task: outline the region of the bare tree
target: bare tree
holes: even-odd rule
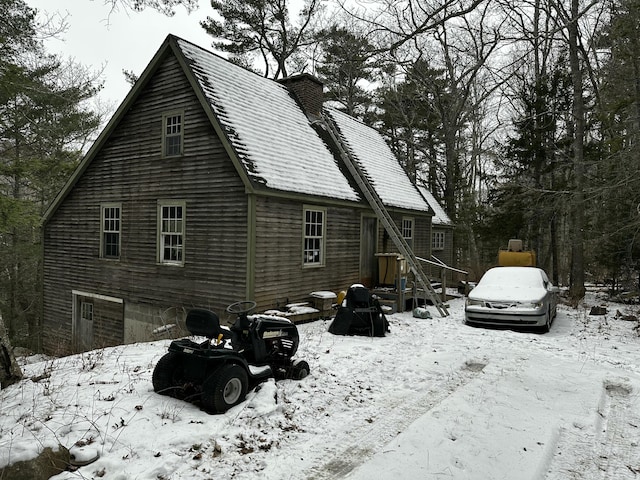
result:
[[[175,8],[178,6],[182,6],[189,12],[190,12],[198,8],[198,0],[104,0],[104,5],[111,5],[112,9],[116,9],[120,7],[137,11],[141,11],[147,8],[152,8],[168,16],[173,16],[175,13]]]

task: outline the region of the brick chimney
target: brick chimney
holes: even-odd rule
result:
[[[323,103],[323,84],[319,79],[312,75],[304,73],[278,80],[278,82],[286,86],[298,101],[306,115],[311,119],[316,119],[320,117]]]

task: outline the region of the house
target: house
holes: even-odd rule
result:
[[[456,263],[454,258],[453,243],[454,224],[443,208],[428,189],[422,185],[417,187],[433,211],[431,241],[431,254],[436,260],[450,267],[454,267]],[[442,273],[435,267],[431,269],[432,276],[438,276]],[[453,272],[449,270],[447,274],[448,280],[453,280],[455,276]]]
[[[340,147],[358,164],[403,235],[420,256],[429,257],[432,210],[404,172],[377,131],[322,103],[322,84],[310,75],[300,75],[278,82],[261,77],[187,41],[170,34],[44,216],[43,322],[45,351],[58,354],[151,339],[155,329],[181,321],[186,310],[195,306],[214,309],[224,322],[226,305],[245,299],[256,300],[258,311],[281,307],[290,302],[307,300],[311,291],[341,291],[353,283],[375,284],[376,253],[393,250],[393,245],[351,173],[343,166]],[[326,127],[329,121],[340,134],[337,146]]]

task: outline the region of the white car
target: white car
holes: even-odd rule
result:
[[[469,293],[465,307],[465,322],[469,324],[479,324],[497,326],[537,328],[547,333],[555,316],[559,289],[550,282],[543,269],[532,267],[495,267],[486,272],[473,290]]]

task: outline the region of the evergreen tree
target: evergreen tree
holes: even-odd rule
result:
[[[610,20],[600,33],[598,46],[608,52],[607,60],[600,71],[601,81],[600,87],[599,120],[601,144],[594,176],[597,183],[594,187],[594,232],[592,246],[593,256],[600,268],[601,275],[612,280],[614,289],[620,282],[627,286],[638,281],[640,269],[640,162],[640,66],[640,0],[614,0],[610,7]]]
[[[292,0],[282,0],[212,0],[211,5],[221,19],[210,17],[200,25],[214,38],[213,46],[217,49],[231,54],[231,59],[242,66],[252,66],[252,57],[259,56],[264,68],[263,73],[265,77],[277,79],[289,76],[289,64],[296,63],[299,71],[301,62],[295,57],[301,54],[301,50],[315,41],[312,33],[313,21],[321,9],[323,0],[305,0],[296,25],[291,22],[289,6]]]
[[[63,64],[56,57],[47,55],[38,41],[34,12],[21,0],[0,0],[0,11],[7,15],[0,24],[0,42],[11,45],[13,37],[19,47],[11,47],[0,63],[0,313],[14,343],[36,345],[40,315],[40,281],[41,253],[39,223],[41,215],[65,182],[80,158],[81,150],[88,138],[99,126],[100,118],[86,108],[86,101],[97,92],[93,78],[83,69],[73,64]]]
[[[335,25],[318,34],[318,40],[324,50],[316,69],[317,74],[323,82],[325,87],[325,99],[341,104],[342,110],[353,116],[362,117],[371,102],[371,95],[366,87],[374,78],[374,71],[376,67],[374,63],[374,48],[365,37],[355,34],[347,29]]]
[[[416,182],[424,183],[437,198],[443,190],[444,172],[441,158],[443,149],[442,128],[442,119],[439,112],[435,107],[435,96],[440,93],[443,86],[442,71],[430,67],[426,61],[419,60],[408,69],[403,81],[380,88],[377,93],[378,105],[377,123],[381,131],[389,140],[389,144],[412,180]]]

